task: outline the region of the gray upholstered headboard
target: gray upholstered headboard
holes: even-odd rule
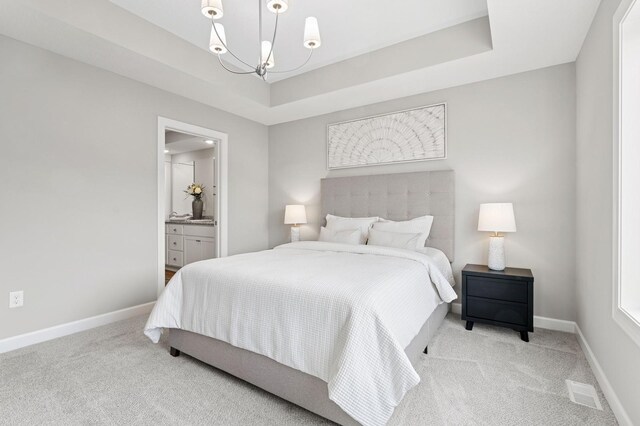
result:
[[[454,213],[455,187],[453,171],[429,171],[421,172],[330,178],[321,179],[322,219],[328,214],[333,214],[346,217],[357,217],[378,216],[397,221],[410,219],[427,214],[435,216],[430,235],[425,245],[439,249],[445,253],[450,261],[454,261]]]

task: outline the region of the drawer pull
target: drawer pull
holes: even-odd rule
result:
[[[202,241],[200,240],[196,240],[197,243],[200,243]]]
[[[174,257],[173,260],[176,261],[178,260]]]
[[[177,241],[176,243],[174,240],[173,245],[177,245]]]

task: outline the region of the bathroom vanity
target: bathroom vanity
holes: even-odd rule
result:
[[[179,268],[187,264],[216,257],[215,248],[215,230],[213,221],[199,221],[196,223],[189,221],[165,221],[166,231],[166,260],[165,262],[168,267]]]

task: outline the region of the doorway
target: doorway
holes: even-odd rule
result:
[[[158,295],[163,291],[167,276],[171,275],[170,270],[183,266],[185,259],[183,251],[191,250],[186,257],[201,260],[198,256],[213,257],[222,257],[227,255],[228,246],[227,207],[227,167],[228,137],[225,133],[158,116],[157,172],[158,226]],[[203,221],[191,221],[187,215],[191,213],[189,196],[183,193],[186,187],[194,182],[205,185]],[[172,225],[178,223],[176,235],[167,235],[169,218]],[[181,236],[183,231],[188,233],[187,229],[193,229],[196,236],[201,234],[205,237],[192,238],[188,235]],[[169,239],[177,246],[175,251],[170,250],[168,243]],[[167,261],[169,253],[173,254],[174,262]],[[201,251],[196,252],[196,245],[202,246]],[[168,263],[174,263],[173,267],[166,268]],[[183,241],[187,241],[185,248]]]

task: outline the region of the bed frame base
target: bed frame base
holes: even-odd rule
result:
[[[178,329],[171,329],[169,334],[170,354],[175,357],[184,353],[267,391],[323,417],[345,426],[355,426],[360,425],[334,402],[329,399],[327,383],[318,378],[279,363],[267,357],[231,345],[220,340]],[[449,309],[449,304],[441,303],[424,324],[420,332],[404,350],[412,364],[416,365],[422,353],[427,353],[427,345],[441,324]]]

